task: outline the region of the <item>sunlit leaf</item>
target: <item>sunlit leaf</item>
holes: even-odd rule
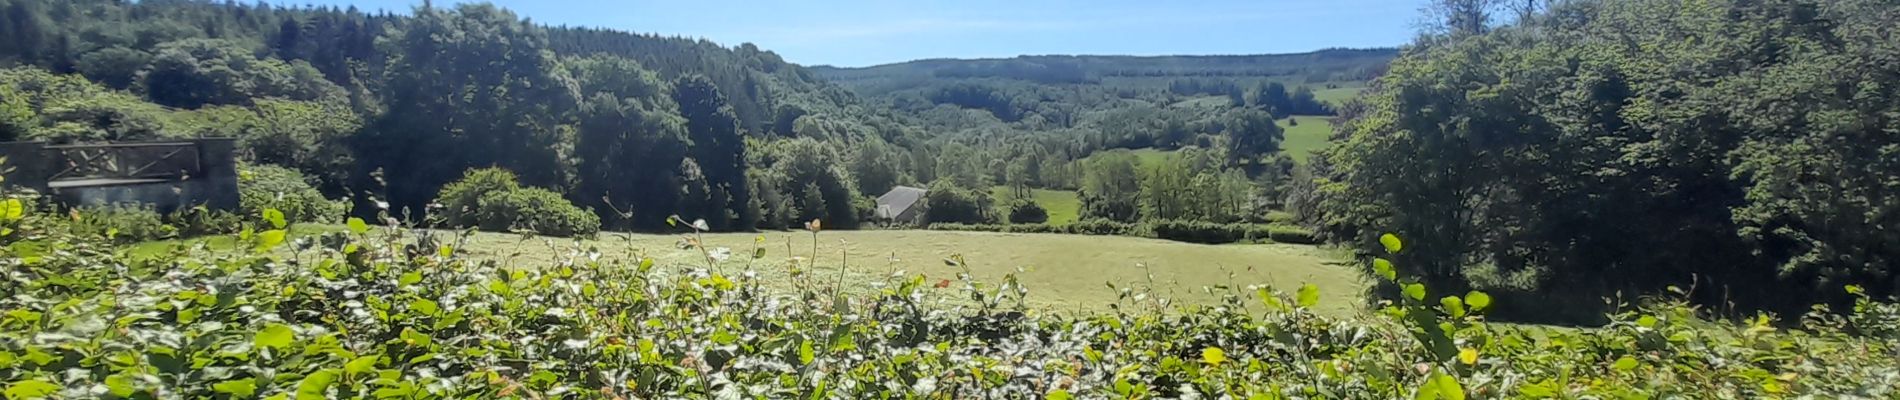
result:
[[[1484,310],[1488,308],[1492,301],[1491,297],[1487,294],[1483,292],[1474,290],[1467,293],[1464,299],[1465,304],[1469,306],[1472,312],[1476,312]]]
[[[227,394],[235,398],[247,398],[253,396],[257,390],[256,380],[252,378],[239,379],[221,382],[213,385],[213,390],[219,393]]]
[[[0,203],[0,219],[9,222],[19,221],[24,218],[25,212],[25,208],[24,204],[21,200],[9,198]]]
[[[1319,298],[1319,288],[1315,285],[1309,283],[1302,286],[1297,293],[1297,301],[1299,306],[1303,308],[1309,308],[1318,304]]]
[[[1394,234],[1388,233],[1383,235],[1378,239],[1388,253],[1393,254],[1399,253],[1402,249],[1402,242],[1399,237]]]
[[[261,330],[254,335],[254,344],[259,347],[270,348],[284,348],[290,346],[294,340],[294,333],[290,327],[286,325],[273,323],[267,325]]]
[[[1478,360],[1479,354],[1477,350],[1473,348],[1464,348],[1460,350],[1458,357],[1459,361],[1465,364],[1470,365],[1476,364]]]
[[[1202,361],[1205,363],[1218,366],[1227,360],[1223,350],[1217,347],[1206,347],[1202,353]]]
[[[1452,318],[1459,318],[1465,316],[1467,311],[1462,299],[1456,296],[1447,296],[1440,299],[1440,304],[1442,309]]]
[[[1388,260],[1381,258],[1375,258],[1373,261],[1373,268],[1376,275],[1388,281],[1396,281],[1396,271],[1393,264]]]
[[[13,383],[9,386],[4,393],[8,399],[35,399],[48,397],[60,391],[61,387],[53,383],[42,380],[24,380]]]
[[[326,393],[329,387],[334,384],[338,377],[338,371],[331,369],[325,369],[314,372],[308,375],[298,384],[296,392],[299,399],[312,398],[327,398]]]
[[[257,234],[257,243],[256,248],[261,251],[272,249],[284,242],[287,233],[281,229],[274,229]]]
[[[272,226],[277,229],[284,229],[287,225],[287,221],[284,214],[280,211],[275,209],[266,209],[262,211],[262,218]]]
[[[1426,290],[1423,284],[1415,283],[1404,285],[1402,291],[1406,297],[1416,301],[1422,301],[1426,295]]]
[[[1634,370],[1639,366],[1639,362],[1633,357],[1626,355],[1616,360],[1613,365],[1613,369],[1622,372],[1628,372]]]
[[[351,217],[346,222],[349,230],[354,233],[359,234],[367,233],[370,228],[366,222],[362,218]]]

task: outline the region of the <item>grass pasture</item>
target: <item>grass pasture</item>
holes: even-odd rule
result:
[[[1032,189],[1031,199],[1046,210],[1049,217],[1047,223],[1053,225],[1065,225],[1078,221],[1081,204],[1076,192],[1066,190]],[[996,201],[997,215],[1002,218],[1007,218],[1011,196],[1009,187],[999,185],[991,188],[991,196]]]
[[[1312,152],[1322,149],[1330,145],[1329,139],[1332,134],[1332,120],[1337,117],[1327,116],[1313,116],[1297,115],[1287,119],[1281,119],[1276,122],[1284,130],[1284,138],[1281,144],[1282,151],[1286,153],[1297,162],[1303,163]],[[1298,121],[1298,126],[1289,126],[1289,119]]]
[[[870,291],[895,271],[904,271],[907,277],[922,273],[932,283],[954,278],[963,269],[945,264],[944,259],[961,254],[973,278],[992,287],[1002,283],[1006,274],[1015,273],[1028,291],[1028,303],[1035,308],[1055,312],[1092,312],[1108,310],[1120,294],[1106,285],[1125,288],[1153,287],[1153,295],[1182,304],[1217,305],[1221,296],[1203,291],[1204,286],[1231,285],[1245,294],[1249,306],[1259,306],[1245,287],[1262,283],[1290,293],[1309,282],[1321,288],[1321,311],[1341,316],[1354,314],[1366,284],[1359,272],[1316,247],[1299,245],[1204,245],[1132,237],[903,230],[822,231],[813,254],[813,237],[808,231],[704,234],[709,249],[728,248],[732,256],[720,265],[732,274],[748,265],[763,277],[785,276],[791,256],[812,261],[808,267],[816,280],[829,283],[837,280],[840,265],[844,266],[843,282],[849,290]],[[478,232],[459,248],[479,260],[492,260],[514,267],[544,267],[555,261],[596,249],[605,258],[650,257],[662,265],[705,265],[705,258],[699,251],[681,247],[682,235],[603,233],[596,239],[580,240]],[[157,255],[189,241],[162,241],[133,246],[131,251]],[[236,251],[233,237],[191,239],[216,251]],[[341,230],[330,226],[308,226],[292,235]],[[765,257],[752,260],[754,249],[764,247]],[[941,289],[945,295],[958,293],[951,289]]]
[[[1365,87],[1341,87],[1343,88],[1320,89],[1314,92],[1315,99],[1321,102],[1336,106],[1340,105],[1357,97],[1364,91]]]

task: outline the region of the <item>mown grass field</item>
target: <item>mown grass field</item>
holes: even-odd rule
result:
[[[1053,225],[1064,225],[1078,221],[1081,204],[1076,192],[1067,190],[1033,189],[1029,198],[1048,212],[1049,219],[1046,223]],[[996,203],[997,215],[1006,218],[1009,212],[1009,201],[1012,197],[1009,186],[999,186],[991,187],[991,194]]]
[[[1321,102],[1330,104],[1337,106],[1351,100],[1359,95],[1366,88],[1360,87],[1344,87],[1340,88],[1324,89],[1315,90],[1314,95],[1315,99]]]
[[[1330,145],[1329,139],[1332,133],[1332,120],[1337,117],[1325,116],[1309,116],[1297,115],[1287,119],[1281,119],[1276,122],[1284,130],[1284,138],[1281,144],[1282,151],[1286,153],[1297,162],[1304,163],[1311,153]],[[1296,126],[1289,125],[1289,119],[1299,122]]]
[[[720,265],[731,274],[748,267],[765,276],[784,276],[791,257],[800,257],[808,272],[826,282],[835,282],[843,266],[843,281],[848,290],[869,291],[896,271],[925,275],[930,283],[954,278],[963,269],[946,264],[945,258],[961,255],[974,278],[991,286],[1003,283],[1005,274],[1015,273],[1028,291],[1029,305],[1050,312],[1096,312],[1108,310],[1121,294],[1107,284],[1122,288],[1152,288],[1153,295],[1183,304],[1219,305],[1220,295],[1202,288],[1223,285],[1235,288],[1255,306],[1248,285],[1269,285],[1289,293],[1310,282],[1321,288],[1321,311],[1340,316],[1356,314],[1366,285],[1362,274],[1317,247],[1298,245],[1205,245],[1129,237],[904,230],[825,231],[818,235],[816,253],[809,231],[704,234],[708,249],[728,248],[731,256]],[[479,259],[492,260],[514,267],[544,267],[555,260],[593,250],[607,257],[650,257],[662,265],[706,265],[704,254],[681,246],[683,235],[602,233],[598,239],[581,240],[476,232],[459,249]],[[227,237],[145,243],[132,248],[133,253],[153,254],[165,252],[181,244],[203,242],[216,251],[233,251],[235,241]],[[334,231],[341,227],[301,225],[292,236]],[[756,247],[765,249],[765,257],[752,260]]]

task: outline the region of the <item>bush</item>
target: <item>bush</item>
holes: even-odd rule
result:
[[[598,232],[600,225],[599,217],[591,212],[576,206],[558,194],[544,189],[519,186],[511,172],[493,168],[470,170],[463,179],[445,187],[436,202],[444,206],[443,219],[446,224],[457,227],[476,227],[483,230],[496,231],[527,230],[546,235],[563,236],[589,235]]]
[[[481,197],[488,193],[511,191],[520,188],[516,176],[511,172],[498,168],[482,168],[468,170],[462,179],[449,184],[442,188],[435,202],[443,209],[440,215],[446,225],[459,227],[476,226],[480,224],[477,218]]]
[[[189,237],[236,233],[240,231],[246,222],[245,214],[208,209],[204,207],[196,207],[177,211],[165,216],[166,223],[176,227],[180,236]],[[254,218],[261,217],[262,209],[247,212]],[[290,217],[285,218],[290,222]]]
[[[988,193],[962,186],[949,179],[939,179],[929,185],[926,197],[926,208],[925,213],[927,222],[936,223],[943,222],[972,224],[989,222],[992,199]]]
[[[1007,220],[1013,224],[1041,224],[1047,222],[1048,218],[1048,213],[1044,208],[1032,201],[1026,200],[1018,200],[1012,204]]]
[[[1143,223],[1156,238],[1196,243],[1218,244],[1238,242],[1248,238],[1247,224],[1224,224],[1202,221],[1163,220]]]
[[[1135,224],[1104,219],[1086,219],[1066,226],[1067,233],[1091,235],[1116,235],[1147,236],[1138,234],[1139,227]]]
[[[341,222],[349,207],[345,201],[327,199],[313,187],[302,173],[291,169],[269,165],[248,165],[240,167],[239,180],[240,214],[254,222],[261,222],[262,210],[275,209],[283,213],[286,220],[292,223],[302,222],[328,224]]]
[[[119,205],[83,206],[71,210],[71,223],[65,225],[68,233],[79,236],[104,238],[117,243],[133,243],[172,238],[178,235],[178,229],[166,224],[161,214],[148,206]]]
[[[1272,211],[1265,214],[1264,219],[1263,217],[1264,222],[1271,224],[1290,224],[1296,221],[1296,216],[1291,213],[1283,211]]]
[[[1267,226],[1268,238],[1275,242],[1281,243],[1304,244],[1319,244],[1320,241],[1313,231],[1296,226],[1275,224]]]

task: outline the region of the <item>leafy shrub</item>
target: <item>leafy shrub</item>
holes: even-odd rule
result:
[[[1136,224],[1096,218],[1097,219],[1086,219],[1072,223],[1066,227],[1069,233],[1091,235],[1115,235],[1144,236],[1139,234],[1140,227]]]
[[[443,208],[441,216],[446,225],[458,227],[475,227],[491,231],[504,231],[523,229],[543,234],[561,236],[589,235],[600,230],[600,218],[592,212],[579,208],[556,193],[544,189],[519,186],[513,173],[497,168],[482,168],[468,171],[463,179],[445,186],[436,200]]]
[[[82,206],[71,210],[71,223],[66,225],[68,233],[76,235],[105,238],[115,243],[132,243],[164,239],[176,237],[179,232],[176,228],[165,223],[163,216],[148,206],[120,205],[109,205],[105,206]]]
[[[1282,243],[1305,244],[1319,244],[1320,242],[1313,231],[1296,226],[1274,224],[1266,227],[1269,238],[1275,242]]]
[[[247,165],[240,168],[239,181],[240,213],[249,218],[259,218],[264,210],[274,209],[283,213],[286,220],[293,223],[303,222],[326,224],[339,223],[349,208],[345,201],[327,199],[313,187],[302,173],[286,168],[269,165]],[[253,222],[264,222],[260,219],[253,219]]]
[[[1283,211],[1272,211],[1265,214],[1263,221],[1270,224],[1290,224],[1296,221],[1296,216],[1291,213]]]
[[[1027,200],[1018,200],[1012,204],[1007,220],[1013,224],[1040,224],[1048,221],[1048,214],[1046,210],[1035,202]]]
[[[246,215],[232,212],[212,210],[201,206],[177,211],[165,216],[166,222],[177,228],[179,235],[185,237],[236,233],[240,231],[247,221]],[[262,208],[247,212],[254,218],[262,215]],[[287,217],[286,222],[296,222]]]
[[[479,225],[480,200],[485,194],[510,191],[520,188],[517,178],[512,172],[498,168],[480,168],[467,171],[464,177],[443,187],[435,201],[441,208],[442,222],[450,226],[463,227]]]
[[[523,229],[546,235],[571,236],[593,234],[599,230],[600,222],[597,215],[575,206],[556,193],[538,188],[518,188],[510,190],[487,193],[480,197],[475,218],[480,229],[494,231],[507,231],[515,229]]]
[[[1214,244],[1238,242],[1248,238],[1247,224],[1224,224],[1202,221],[1163,220],[1143,223],[1153,234],[1156,238],[1186,242]]]
[[[268,249],[282,244],[282,235],[254,235],[240,251],[203,255],[167,254],[129,269],[112,249],[58,235],[0,238],[0,294],[0,350],[15,357],[0,365],[8,398],[358,398],[368,393],[407,398],[885,398],[899,393],[922,398],[1282,398],[1289,392],[1324,398],[1889,398],[1899,392],[1900,340],[1842,328],[1875,319],[1858,308],[1844,317],[1809,318],[1798,331],[1778,329],[1765,317],[1739,324],[1701,320],[1693,308],[1661,303],[1614,315],[1599,329],[1520,329],[1491,326],[1485,317],[1496,305],[1484,292],[1438,293],[1378,262],[1381,280],[1404,294],[1373,314],[1339,318],[1318,312],[1320,287],[1306,284],[1290,294],[1265,287],[1227,295],[1222,307],[1174,308],[1152,291],[1119,298],[1117,312],[1086,315],[1028,312],[1027,289],[1009,275],[1003,285],[987,285],[961,274],[955,282],[898,273],[870,292],[819,295],[830,276],[723,274],[733,268],[708,255],[704,265],[655,265],[654,260],[580,251],[546,261],[561,268],[514,268],[466,253],[439,253],[435,234],[356,229],[319,238],[292,263]]]
[[[939,179],[929,185],[925,200],[926,206],[925,214],[927,222],[935,223],[942,222],[967,223],[973,224],[989,222],[992,199],[989,193],[959,185],[953,179]]]

